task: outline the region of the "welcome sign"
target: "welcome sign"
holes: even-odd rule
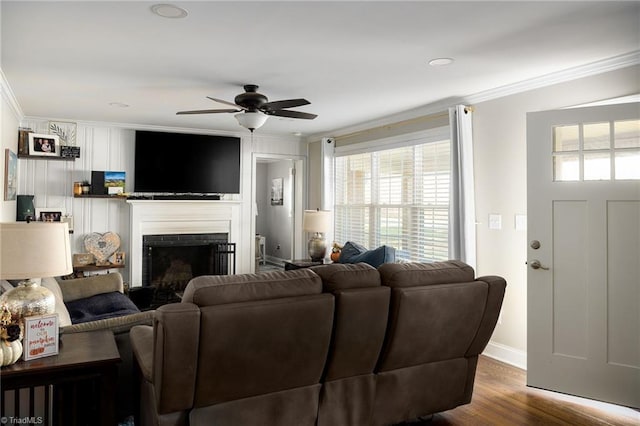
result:
[[[58,325],[58,314],[50,314],[48,315],[25,317],[24,320],[25,326],[23,346],[23,357],[25,361],[58,354],[59,348]]]

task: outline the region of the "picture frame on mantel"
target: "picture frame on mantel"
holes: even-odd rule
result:
[[[43,134],[29,133],[29,155],[33,156],[54,157],[58,157],[60,154],[60,148],[59,137],[56,135]]]

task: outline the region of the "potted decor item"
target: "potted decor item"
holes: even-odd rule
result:
[[[338,243],[334,242],[333,245],[331,253],[330,258],[332,262],[339,262],[339,260],[342,248]]]
[[[7,306],[3,304],[0,308],[0,366],[6,366],[15,363],[21,356],[23,352],[23,347],[21,341],[23,333],[18,321],[14,321],[10,312]]]

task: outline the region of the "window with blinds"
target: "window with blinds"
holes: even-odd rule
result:
[[[450,140],[445,140],[416,145],[335,157],[335,224],[334,235],[336,241],[354,241],[370,248],[386,245],[396,247],[396,258],[409,261],[424,262],[448,259],[448,225],[450,166]]]

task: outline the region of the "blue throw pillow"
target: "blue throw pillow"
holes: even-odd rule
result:
[[[363,246],[354,242],[349,241],[346,242],[341,250],[339,261],[341,263],[355,263],[350,261],[352,258],[361,254],[368,250]]]
[[[342,249],[340,259],[339,258],[340,263],[366,263],[376,268],[385,263],[394,262],[395,260],[395,248],[384,245],[372,250],[368,250],[359,244],[351,242],[347,242]],[[347,249],[345,254],[345,248]]]

